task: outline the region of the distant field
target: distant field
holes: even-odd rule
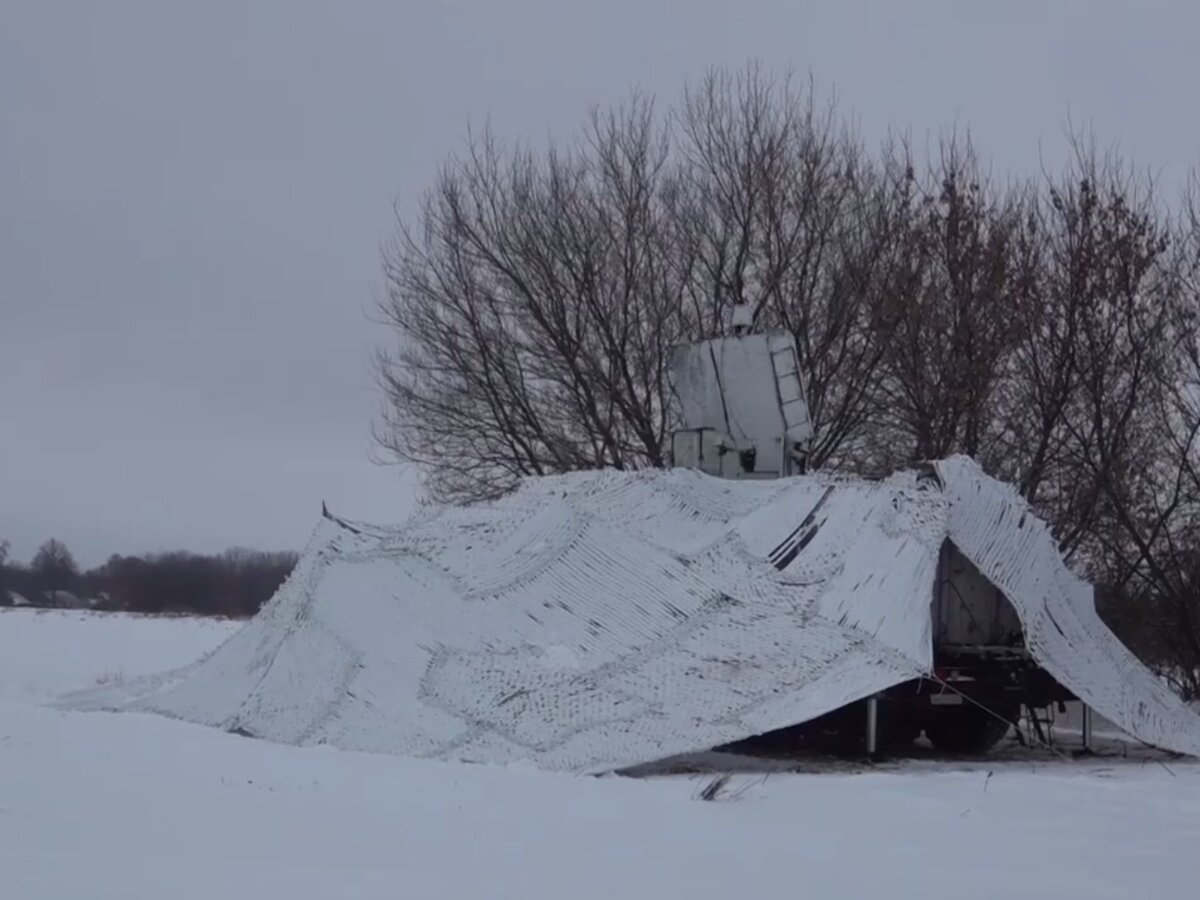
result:
[[[0,609],[0,699],[44,700],[106,680],[133,677],[183,665],[210,651],[243,624],[229,620],[146,616],[117,613],[23,609]]]

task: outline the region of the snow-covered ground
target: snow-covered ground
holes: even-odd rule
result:
[[[738,800],[708,803],[695,798],[704,781],[691,778],[587,778],[270,744],[152,716],[64,713],[43,704],[64,691],[184,663],[214,647],[236,624],[109,615],[0,610],[0,899],[279,898],[631,898],[836,897],[919,898],[1195,898],[1200,890],[1200,766],[1190,762],[1140,763],[1112,760],[940,767],[927,763],[852,774],[781,774],[733,781]]]
[[[69,691],[98,684],[108,684],[168,669],[201,657],[240,628],[243,622],[215,619],[156,617],[71,610],[27,609],[0,609],[0,701],[50,701]]]

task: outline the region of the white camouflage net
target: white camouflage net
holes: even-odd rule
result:
[[[983,476],[975,463],[963,458],[954,458],[936,464],[949,503],[948,536],[965,556],[1012,601],[1020,616],[1029,651],[1045,669],[1092,708],[1134,736],[1154,746],[1200,756],[1200,718],[1118,640],[1096,613],[1092,586],[1075,576],[1065,565],[1049,530],[1011,486]]]
[[[70,697],[72,708],[149,711],[282,742],[490,763],[530,762],[544,768],[599,772],[701,750],[806,720],[929,671],[932,662],[930,606],[939,550],[947,534],[974,563],[1008,593],[1027,627],[1032,652],[1057,677],[1106,716],[1152,744],[1200,753],[1200,722],[1126,652],[1091,610],[1090,588],[1069,576],[1044,529],[1014,497],[965,460],[939,464],[946,489],[909,471],[877,483],[816,475],[771,482],[727,482],[684,470],[641,473],[596,472],[527,480],[515,494],[485,506],[428,509],[402,528],[353,530],[323,521],[293,575],[260,614],[206,659],[174,673]]]

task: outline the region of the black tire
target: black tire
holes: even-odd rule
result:
[[[1007,735],[1018,714],[1017,707],[997,709],[996,714],[969,704],[953,711],[943,710],[926,724],[925,732],[933,747],[943,752],[958,755],[984,755]]]

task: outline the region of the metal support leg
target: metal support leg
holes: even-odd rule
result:
[[[877,756],[878,734],[878,702],[877,697],[873,696],[867,700],[867,726],[866,730],[867,742],[867,753],[869,757],[873,759]]]
[[[1084,752],[1089,754],[1093,752],[1093,717],[1092,710],[1087,703],[1082,703],[1082,710],[1083,714],[1082,723],[1082,743]]]

